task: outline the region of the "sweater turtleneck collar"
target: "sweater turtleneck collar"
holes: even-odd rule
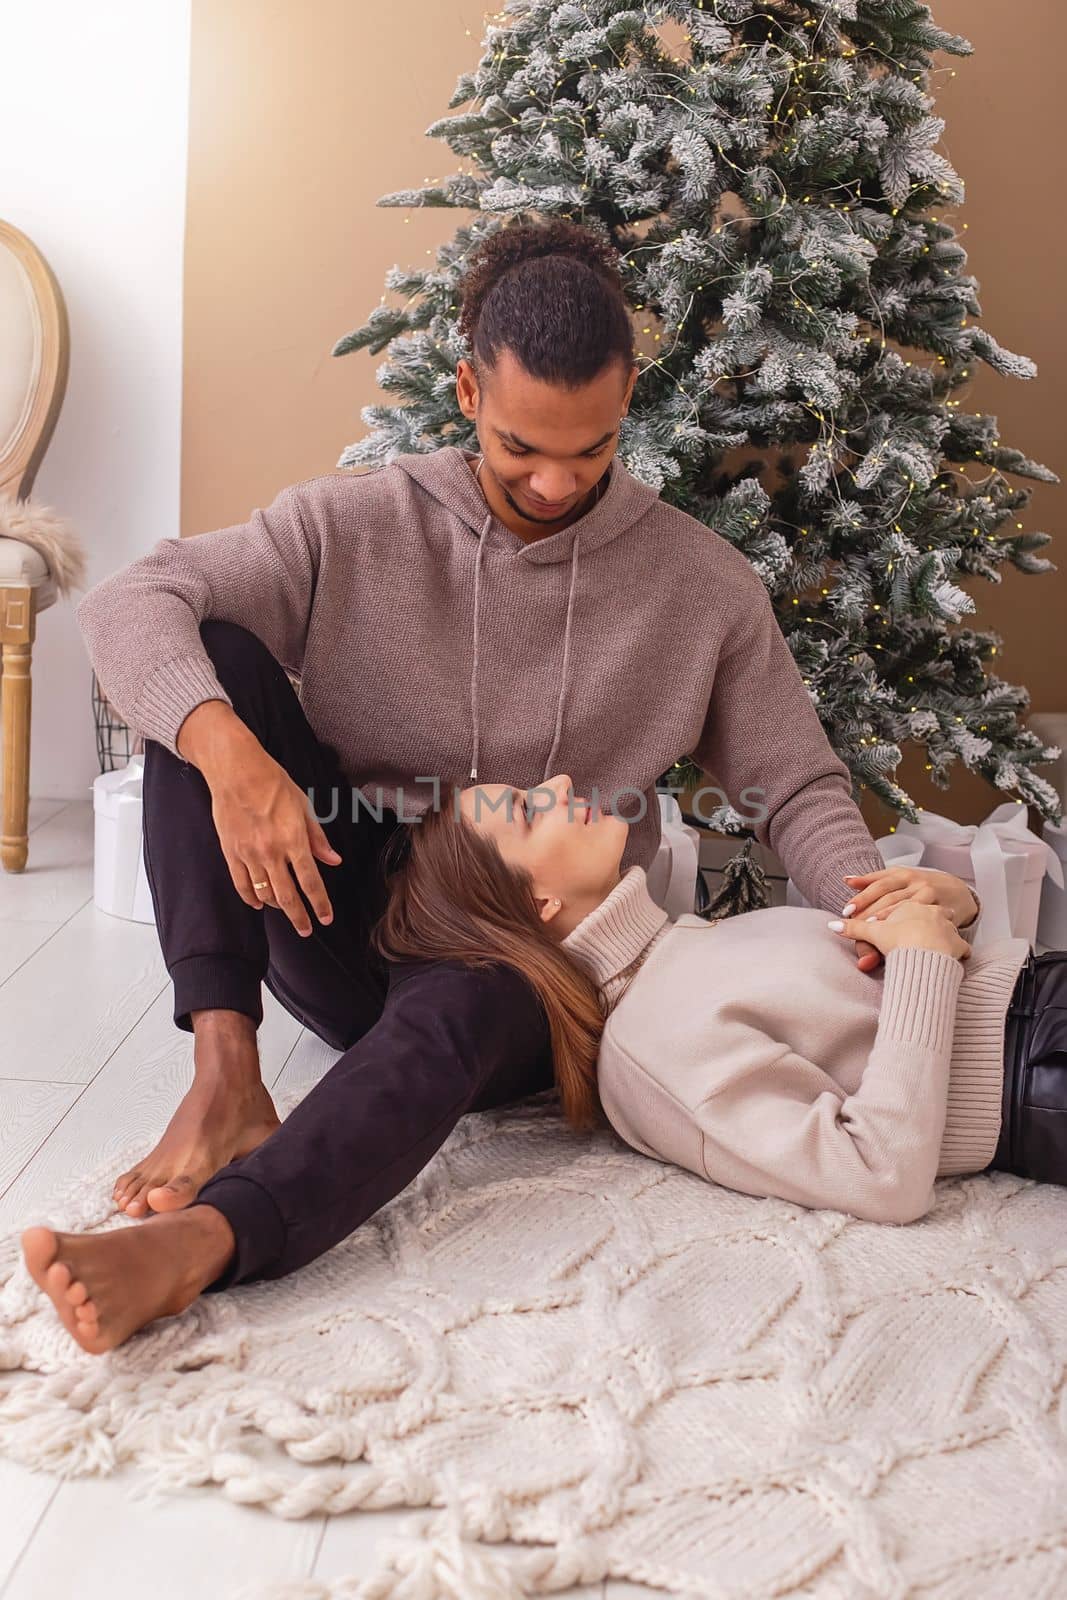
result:
[[[561,947],[580,963],[592,978],[609,1010],[616,1004],[640,965],[670,925],[669,914],[653,900],[648,891],[645,868],[635,863],[624,874],[604,899],[561,942]]]

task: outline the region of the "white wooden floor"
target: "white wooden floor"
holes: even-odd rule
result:
[[[173,1026],[170,988],[154,927],[107,916],[92,903],[92,813],[89,801],[31,801],[29,862],[23,875],[0,874],[0,1228],[19,1228],[35,1220],[35,1206],[87,1166],[97,1166],[141,1135],[146,1149],[157,1139],[192,1076],[192,1037]],[[403,1511],[287,1521],[255,1508],[239,1507],[213,1491],[191,1491],[155,1506],[128,1498],[129,1475],[61,1483],[0,1460],[0,1600],[46,1600],[75,1591],[79,1600],[115,1600],[116,1594],[151,1596],[151,1600],[223,1600],[239,1586],[265,1579],[329,1578],[368,1571],[376,1542],[407,1518],[434,1513]],[[264,1020],[259,1036],[264,1081],[274,1090],[312,1083],[337,1056],[287,1014],[264,989]],[[644,1587],[611,1581],[565,1592],[591,1600],[651,1596]]]

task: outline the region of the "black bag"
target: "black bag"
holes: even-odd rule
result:
[[[1031,951],[1018,976],[1006,1019],[1004,1091],[1001,1132],[996,1152],[988,1170],[1004,1170],[1035,1181],[1067,1184],[1067,951],[1057,950],[1035,955]]]

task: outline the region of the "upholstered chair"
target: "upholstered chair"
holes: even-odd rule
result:
[[[6,872],[22,872],[27,860],[30,746],[31,662],[37,615],[55,602],[60,585],[41,544],[47,548],[47,537],[31,540],[32,517],[25,516],[26,538],[19,538],[22,517],[39,465],[48,446],[65,393],[69,358],[68,320],[61,291],[46,261],[30,240],[14,226],[0,220],[0,535],[0,722],[2,726],[2,831],[0,835],[0,863]]]

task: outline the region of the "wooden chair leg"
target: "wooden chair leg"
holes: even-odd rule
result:
[[[28,826],[32,648],[35,630],[35,611],[32,586],[1,586],[0,591],[0,647],[2,651],[2,673],[0,677],[0,720],[3,743],[2,828],[0,836],[0,864],[6,872],[21,872],[25,868],[28,852]]]

